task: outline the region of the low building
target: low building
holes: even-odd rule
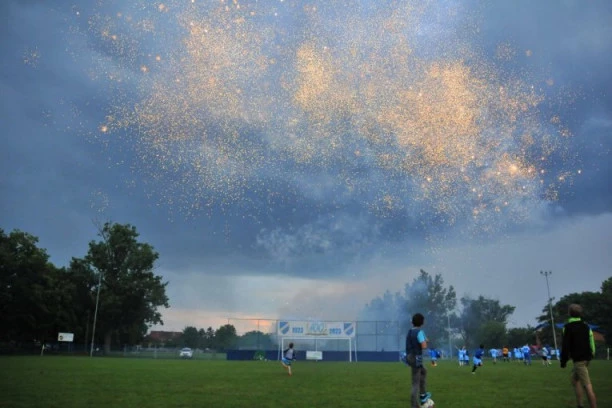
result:
[[[161,347],[165,346],[169,344],[176,345],[179,341],[183,333],[182,332],[166,331],[151,331],[144,339],[143,343],[148,344],[150,348],[153,345]]]

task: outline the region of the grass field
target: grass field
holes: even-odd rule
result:
[[[0,407],[209,407],[409,407],[410,388],[410,370],[402,363],[345,363],[297,361],[293,367],[294,375],[290,378],[278,361],[206,361],[38,356],[0,358]],[[428,367],[429,388],[438,407],[500,407],[574,407],[575,403],[569,381],[569,367],[563,371],[556,365],[544,367],[536,360],[530,368],[517,363],[485,363],[474,376],[470,374],[471,368],[458,366],[451,362],[442,362],[436,367]],[[612,361],[597,360],[592,363],[590,370],[600,408],[612,407]]]

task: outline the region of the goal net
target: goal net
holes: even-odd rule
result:
[[[355,327],[355,322],[297,321],[282,321],[278,321],[277,334],[279,341],[278,358],[280,359],[284,350],[288,348],[289,343],[293,343],[296,350],[305,352],[306,359],[309,360],[347,361],[351,362],[357,360],[356,350]]]

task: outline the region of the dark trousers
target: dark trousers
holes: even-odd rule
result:
[[[411,367],[412,373],[412,383],[411,406],[413,408],[420,408],[420,394],[426,393],[426,383],[427,371],[424,366],[419,367]]]

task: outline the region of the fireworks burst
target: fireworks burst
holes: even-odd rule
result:
[[[479,55],[467,41],[434,31],[425,41],[433,6],[412,7],[396,2],[372,5],[357,1],[330,4],[315,2],[304,8],[297,2],[222,1],[217,2],[171,1],[154,5],[146,1],[121,10],[104,7],[89,18],[87,31],[109,58],[94,62],[92,78],[107,80],[116,96],[115,106],[98,129],[106,138],[118,133],[129,140],[141,157],[135,168],[146,175],[167,202],[193,215],[215,204],[248,203],[252,198],[290,200],[300,197],[314,204],[334,193],[340,200],[360,202],[372,215],[383,218],[400,212],[423,223],[454,224],[463,219],[480,232],[492,229],[509,220],[518,223],[555,196],[560,184],[571,182],[573,171],[549,175],[546,171],[549,161],[570,158],[559,118],[545,118],[540,109],[544,96],[524,78],[501,76],[499,65],[521,55],[506,42],[498,47],[494,56]],[[462,18],[456,9],[450,15]],[[136,95],[127,90],[136,85]]]
[[[25,51],[23,55],[23,63],[32,67],[35,68],[37,67],[40,60],[40,53],[39,48],[35,47]]]

